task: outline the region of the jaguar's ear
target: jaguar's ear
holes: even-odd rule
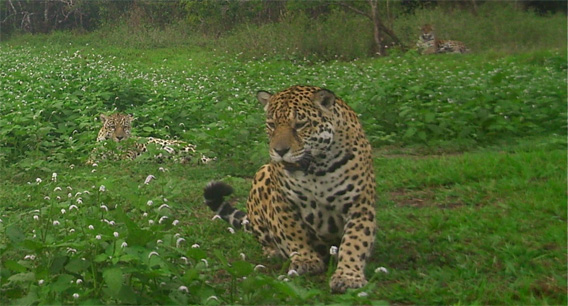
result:
[[[312,99],[317,105],[326,110],[330,110],[333,106],[335,104],[335,100],[336,98],[334,93],[326,89],[321,89],[313,94]]]
[[[100,117],[100,119],[103,124],[108,120],[108,116],[104,114],[100,114],[99,119]]]
[[[127,116],[129,120],[129,122],[133,122],[131,121],[135,120],[135,117],[131,114],[128,114]]]
[[[272,96],[272,94],[268,92],[264,91],[258,91],[257,94],[257,98],[259,101],[263,106],[265,111],[267,110],[268,104],[269,101]]]

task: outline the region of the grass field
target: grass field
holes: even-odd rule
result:
[[[0,115],[0,202],[0,304],[252,304],[566,304],[566,196],[566,53],[555,51],[506,56],[486,54],[481,55],[422,57],[412,54],[382,59],[347,62],[292,62],[261,59],[243,62],[230,56],[212,59],[204,53],[171,49],[137,51],[62,44],[49,47],[0,44]],[[366,272],[370,285],[341,295],[330,295],[327,282],[333,267],[324,275],[287,278],[285,261],[264,258],[257,242],[244,232],[230,233],[227,224],[213,218],[202,202],[202,190],[208,181],[221,179],[235,186],[234,203],[243,207],[250,185],[250,178],[267,157],[261,110],[254,101],[254,91],[264,89],[275,91],[298,82],[326,86],[350,103],[358,112],[375,149],[375,170],[377,174],[377,244]],[[183,138],[197,144],[201,151],[219,158],[210,165],[157,164],[148,159],[131,162],[105,162],[95,167],[84,165],[96,136],[98,114],[117,110],[136,114],[135,135]]]

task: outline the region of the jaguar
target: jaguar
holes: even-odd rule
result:
[[[337,249],[337,266],[330,280],[330,290],[335,293],[341,293],[350,288],[360,288],[367,283],[364,273],[365,266],[372,253],[376,228],[375,213],[375,178],[372,159],[372,149],[355,112],[342,100],[329,90],[313,86],[293,86],[274,94],[264,91],[257,92],[257,98],[264,108],[266,128],[269,141],[270,162],[262,166],[254,177],[246,205],[246,212],[233,207],[225,198],[233,192],[233,187],[221,181],[210,182],[204,189],[205,204],[224,220],[228,222],[235,228],[251,232],[262,245],[265,255],[278,255],[290,260],[289,274],[316,274],[324,271],[333,250]]]
[[[196,146],[180,140],[163,139],[152,137],[137,137],[131,135],[132,125],[134,118],[132,114],[114,113],[109,115],[101,114],[100,118],[102,126],[98,133],[96,141],[104,144],[108,139],[116,143],[116,150],[106,150],[105,148],[97,147],[93,151],[87,163],[92,164],[102,160],[134,160],[146,152],[148,152],[148,145],[154,144],[159,152],[154,157],[159,160],[170,158],[177,162],[186,163],[193,159],[196,154]],[[207,163],[215,159],[200,155],[199,163]]]
[[[423,54],[448,53],[466,53],[470,51],[463,42],[454,40],[438,40],[435,35],[434,28],[431,24],[424,24],[421,29],[422,32],[417,43],[418,50]]]

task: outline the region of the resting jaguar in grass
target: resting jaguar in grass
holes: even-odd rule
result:
[[[433,26],[429,24],[425,24],[421,29],[422,32],[417,43],[418,50],[423,54],[446,53],[464,53],[469,52],[464,43],[460,41],[450,40],[439,40],[436,38]]]
[[[92,164],[102,160],[133,160],[148,151],[148,144],[155,144],[158,149],[165,152],[156,155],[156,159],[171,158],[177,162],[186,163],[196,156],[195,146],[180,140],[167,140],[151,137],[131,137],[131,124],[134,118],[131,114],[114,113],[110,115],[101,114],[100,118],[103,125],[98,133],[97,142],[103,142],[107,140],[111,140],[118,143],[116,150],[112,151],[101,148],[95,148],[87,162],[88,164]],[[212,159],[205,156],[201,155],[199,163],[209,163]]]
[[[328,90],[309,86],[294,86],[275,94],[261,91],[256,94],[266,113],[266,129],[269,140],[270,163],[263,165],[255,175],[247,203],[247,213],[236,209],[222,198],[232,193],[232,188],[223,182],[211,182],[204,190],[205,203],[220,216],[234,227],[251,231],[263,246],[266,254],[278,254],[290,259],[289,273],[322,273],[326,268],[325,262],[329,257],[330,246],[338,246],[338,265],[330,281],[331,292],[343,292],[349,288],[359,288],[367,283],[364,273],[364,268],[373,248],[376,227],[375,220],[375,181],[371,148],[356,114],[347,104]]]

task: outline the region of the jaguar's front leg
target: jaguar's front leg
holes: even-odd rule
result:
[[[364,270],[367,260],[371,254],[374,242],[376,228],[375,217],[375,211],[366,207],[362,207],[350,213],[350,218],[344,228],[344,232],[340,246],[338,256],[338,266],[330,281],[330,285],[332,292],[342,293],[351,288],[359,288],[368,284],[364,274]]]

